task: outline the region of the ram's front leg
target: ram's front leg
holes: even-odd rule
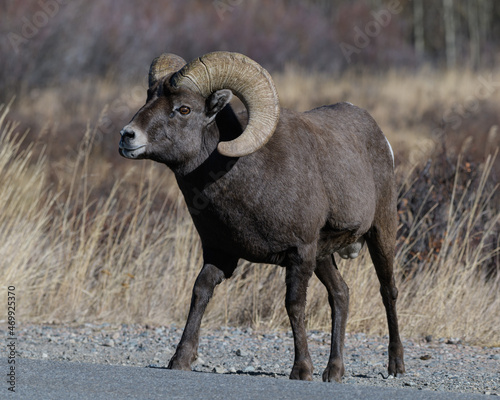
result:
[[[236,266],[236,261],[229,264],[226,262],[222,268],[206,261],[194,284],[189,314],[184,331],[175,353],[168,365],[168,369],[191,370],[191,365],[197,358],[197,352],[199,340],[199,331],[203,315],[216,286],[232,274]]]

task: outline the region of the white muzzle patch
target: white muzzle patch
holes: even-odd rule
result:
[[[121,155],[127,158],[137,158],[146,151],[146,146],[148,143],[147,136],[142,130],[136,129],[130,125],[126,125],[120,133],[121,135],[121,139],[119,145],[119,150]]]

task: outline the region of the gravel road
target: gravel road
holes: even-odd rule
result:
[[[465,345],[453,338],[427,338],[420,340],[403,340],[407,374],[396,378],[387,377],[387,337],[374,337],[363,334],[348,334],[345,343],[346,374],[342,383],[388,387],[407,387],[424,390],[477,393],[500,396],[500,347],[489,348]],[[79,326],[45,325],[23,325],[18,327],[18,357],[59,361],[79,361],[89,363],[138,366],[156,368],[165,367],[173,353],[182,333],[182,329],[175,326],[157,326],[94,324],[85,324]],[[288,379],[293,359],[293,341],[291,332],[263,332],[229,327],[217,329],[201,329],[199,357],[194,370],[222,374],[256,375],[277,379]],[[310,350],[315,368],[314,380],[320,381],[322,372],[328,360],[330,336],[327,332],[309,331]],[[2,325],[0,335],[7,337],[7,330]]]

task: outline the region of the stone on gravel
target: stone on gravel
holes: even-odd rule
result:
[[[250,354],[244,350],[240,349],[238,349],[237,348],[236,353],[237,356],[246,357]]]
[[[213,368],[212,372],[219,374],[223,374],[227,372],[227,370],[221,366],[219,365],[218,365]]]
[[[102,345],[105,346],[110,347],[114,347],[115,345],[115,343],[113,339],[106,339],[103,343]]]

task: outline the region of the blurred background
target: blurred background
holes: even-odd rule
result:
[[[1,0],[2,95],[7,88],[25,89],[66,83],[72,79],[109,76],[127,83],[132,79],[142,78],[152,58],[165,50],[181,55],[187,60],[213,50],[237,51],[246,54],[274,72],[282,70],[290,63],[312,70],[334,73],[361,66],[377,71],[393,68],[419,68],[426,64],[440,68],[468,67],[474,69],[498,66],[500,45],[500,4],[493,0],[416,0],[412,1],[398,0],[327,1],[323,0],[216,0],[210,1],[182,0],[140,2],[131,0],[123,2],[112,0],[106,3],[62,0],[19,1]]]
[[[462,100],[452,95],[462,89],[450,86],[451,102],[440,102],[430,90],[424,95],[429,106],[420,116],[429,132],[436,128],[465,127],[480,109],[491,114],[484,128],[498,123],[497,111],[482,107],[500,87],[498,76],[481,71],[497,71],[500,58],[500,4],[494,0],[336,1],[306,0],[283,0],[269,1],[245,0],[183,1],[177,0],[148,2],[111,0],[105,3],[55,0],[25,1],[1,0],[0,8],[0,102],[8,102],[16,95],[13,109],[21,108],[19,119],[27,126],[52,130],[71,129],[71,136],[78,139],[89,121],[95,121],[106,105],[107,109],[100,122],[102,134],[116,133],[131,116],[145,96],[146,77],[150,61],[162,52],[177,53],[188,61],[205,53],[216,50],[238,51],[254,59],[274,74],[295,71],[310,77],[318,75],[319,79],[347,83],[355,91],[366,90],[360,84],[362,76],[376,76],[381,82],[390,72],[422,78],[409,93],[400,87],[399,97],[417,97],[436,84],[459,86],[463,71],[468,71],[471,85]],[[282,93],[284,106],[308,108],[320,104],[352,99],[352,94],[338,91],[316,99],[317,86],[303,94],[308,97],[298,104]],[[430,75],[431,71],[459,71],[455,81],[447,82]],[[296,86],[292,79],[282,86]],[[361,106],[370,108],[369,101],[362,101]]]
[[[132,162],[117,155],[119,132],[145,101],[150,61],[163,52],[176,53],[188,61],[212,50],[243,52],[269,70],[276,83],[282,105],[299,111],[347,100],[370,111],[394,147],[400,197],[398,207],[400,222],[397,257],[399,286],[409,285],[401,307],[407,310],[406,334],[445,333],[454,329],[471,340],[481,341],[486,334],[500,341],[492,323],[477,330],[493,311],[498,316],[500,205],[498,187],[500,164],[496,155],[500,141],[500,2],[492,0],[337,0],[174,0],[164,1],[0,0],[0,151],[5,160],[0,163],[0,244],[0,282],[22,281],[29,318],[45,320],[113,319],[119,321],[182,321],[188,308],[190,288],[201,263],[197,238],[170,171],[147,161]],[[262,300],[283,290],[283,275],[265,267],[241,275],[223,291],[221,304],[208,313],[207,321],[276,327],[287,326],[281,294],[276,304]],[[351,329],[385,333],[383,311],[378,317],[361,303],[351,305]],[[309,304],[310,327],[328,326],[327,301],[320,287],[321,295]],[[365,264],[373,275],[347,277],[369,301],[373,293],[361,285],[375,277],[365,256],[356,264],[361,272]],[[418,317],[426,307],[436,315],[429,323]],[[483,293],[476,303],[464,303],[468,293]],[[422,305],[423,292],[441,294]],[[450,320],[451,303],[464,318]],[[19,248],[19,238],[24,238],[25,247]],[[234,311],[226,307],[232,300]]]
[[[16,95],[11,112],[32,135],[45,131],[72,145],[78,141],[89,123],[98,121],[100,135],[112,135],[113,139],[101,141],[106,150],[115,151],[116,134],[131,117],[145,97],[146,77],[151,60],[162,52],[176,53],[188,61],[211,50],[241,51],[271,71],[279,82],[284,106],[307,109],[321,104],[347,100],[367,108],[377,117],[373,103],[384,102],[394,111],[392,102],[403,107],[411,122],[397,112],[390,121],[379,121],[392,140],[392,129],[400,130],[405,122],[412,131],[421,122],[426,134],[453,130],[459,146],[464,142],[460,132],[477,123],[480,108],[484,121],[483,132],[498,123],[498,110],[490,104],[500,88],[497,71],[500,58],[500,4],[494,0],[336,1],[306,0],[241,0],[122,2],[112,0],[105,3],[61,0],[19,1],[1,0],[0,8],[0,102],[9,102]],[[308,80],[308,90],[293,97],[286,91],[293,91],[299,78]],[[327,81],[347,86],[324,94],[320,90]],[[398,95],[385,100],[382,92],[393,83]],[[50,154],[57,156],[65,152],[64,146],[50,144]],[[402,87],[402,82],[413,77],[415,83],[410,87]],[[485,148],[473,149],[483,155]]]

